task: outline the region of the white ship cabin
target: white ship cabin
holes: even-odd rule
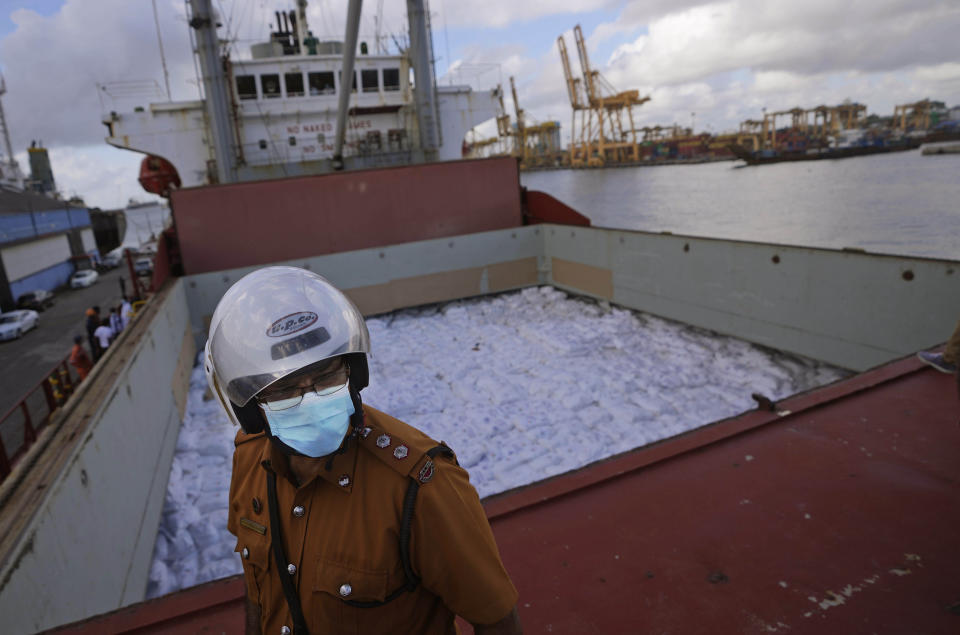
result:
[[[228,61],[227,76],[233,103],[232,125],[237,141],[237,165],[242,181],[326,172],[334,149],[339,91],[351,91],[343,156],[356,158],[355,165],[370,167],[414,163],[420,144],[410,62],[406,55],[369,55],[361,42],[351,78],[342,78],[343,42],[320,41],[303,31],[304,51],[282,14],[278,13],[278,28],[269,41],[251,46],[251,59]],[[108,129],[107,144],[167,159],[175,168],[184,188],[211,182],[213,151],[207,142],[210,137],[203,101],[155,103],[123,113],[111,111],[102,118]],[[436,86],[436,103],[440,129],[439,160],[461,159],[465,134],[473,127],[496,116],[497,90],[474,91],[468,86]]]
[[[280,56],[235,62],[231,68],[232,86],[242,126],[242,151],[245,161],[251,165],[315,160],[332,156],[336,124],[336,113],[340,91],[346,89],[352,92],[346,138],[348,153],[354,155],[368,155],[409,152],[416,132],[416,120],[411,88],[409,63],[404,56],[374,56],[360,55],[356,59],[353,77],[346,81],[342,74],[342,58],[339,53],[340,42],[321,43],[338,54],[301,56]]]

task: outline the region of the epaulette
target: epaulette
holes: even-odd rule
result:
[[[427,483],[433,478],[436,468],[437,442],[411,426],[365,405],[364,427],[358,431],[359,445],[368,451],[401,475],[408,476],[422,483]],[[452,457],[454,453],[450,450],[448,456]]]
[[[235,447],[239,447],[240,445],[264,438],[266,433],[262,432],[253,434],[247,434],[241,429],[239,429],[234,440]]]

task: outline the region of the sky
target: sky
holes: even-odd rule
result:
[[[430,0],[430,10],[438,81],[491,89],[501,82],[507,89],[507,112],[513,113],[508,77],[515,77],[521,106],[534,121],[559,120],[568,139],[571,113],[556,41],[563,34],[575,72],[579,71],[572,28],[579,23],[586,38],[590,61],[617,90],[636,89],[652,99],[637,110],[639,125],[678,124],[713,133],[735,129],[740,121],[761,116],[762,111],[840,103],[847,99],[866,104],[871,114],[890,115],[895,105],[929,97],[960,105],[960,49],[955,40],[960,27],[960,2],[940,0],[538,0]],[[0,67],[8,89],[1,98],[16,158],[24,167],[31,140],[41,141],[49,150],[58,187],[65,196],[81,195],[90,207],[121,208],[130,199],[151,200],[136,182],[141,155],[105,145],[102,115],[111,110],[122,112],[167,99],[158,33],[162,41],[172,100],[196,99],[199,94],[183,0],[0,0]],[[221,37],[230,41],[235,56],[247,56],[250,44],[267,39],[274,9],[293,9],[294,0],[213,0],[223,24]],[[364,3],[360,37],[373,50],[378,21],[383,44],[392,52],[405,37],[405,3],[398,0]],[[322,39],[343,39],[346,1],[311,1],[307,12],[310,29]]]

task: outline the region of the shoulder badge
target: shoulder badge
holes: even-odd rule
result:
[[[419,472],[417,480],[422,483],[427,483],[432,479],[435,470],[434,463],[432,459],[428,459]]]

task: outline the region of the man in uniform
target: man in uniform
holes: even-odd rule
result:
[[[398,420],[361,403],[360,392],[368,382],[369,335],[362,317],[349,299],[317,274],[293,267],[267,267],[243,277],[224,294],[211,320],[205,367],[212,390],[231,419],[243,428],[237,433],[229,500],[228,528],[236,537],[248,591],[247,632],[276,635],[337,634],[447,634],[456,632],[455,615],[472,623],[478,635],[521,633],[516,606],[518,594],[504,568],[477,494],[451,449]]]

